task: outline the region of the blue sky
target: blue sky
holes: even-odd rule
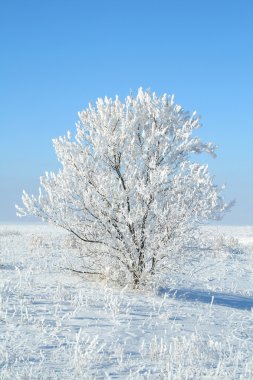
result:
[[[118,95],[123,98],[131,91],[135,92],[141,86],[159,93],[174,93],[176,101],[189,111],[197,110],[202,116],[203,128],[198,132],[203,140],[215,142],[219,147],[217,159],[203,158],[209,163],[210,171],[215,175],[217,184],[226,183],[227,189],[224,194],[227,200],[236,199],[236,206],[224,219],[225,224],[253,224],[253,125],[252,121],[253,99],[253,1],[213,0],[173,0],[98,1],[74,0],[1,0],[0,5],[0,125],[1,133],[0,152],[0,221],[16,222],[14,204],[19,203],[23,189],[36,194],[39,186],[39,176],[44,174],[45,170],[57,170],[58,164],[51,143],[52,138],[62,135],[68,130],[74,130],[78,112],[98,97]]]

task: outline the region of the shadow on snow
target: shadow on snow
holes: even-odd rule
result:
[[[167,295],[172,298],[184,300],[189,301],[195,301],[209,304],[213,304],[238,309],[245,310],[249,310],[253,309],[253,297],[248,297],[217,292],[209,292],[204,290],[190,289],[183,288],[179,289],[166,288],[160,287],[158,290],[158,295],[162,296]]]

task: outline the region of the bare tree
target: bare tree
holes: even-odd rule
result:
[[[40,180],[41,184],[38,199],[23,192],[24,209],[17,206],[19,216],[31,214],[67,230],[87,245],[87,255],[89,259],[90,271],[101,273],[107,267],[114,268],[116,273],[123,274],[137,286],[146,277],[168,268],[172,256],[176,257],[183,254],[184,249],[195,236],[199,226],[208,219],[219,219],[229,207],[220,195],[220,189],[213,184],[207,165],[191,162],[192,154],[205,152],[214,156],[216,147],[211,143],[202,143],[199,138],[192,136],[192,132],[200,127],[199,118],[195,112],[191,115],[174,102],[173,96],[164,95],[160,97],[140,89],[136,97],[128,96],[123,103],[117,96],[115,100],[106,98],[97,100],[96,107],[90,104],[88,109],[79,113],[80,121],[77,125],[75,139],[71,138],[70,131],[66,136],[53,140],[55,150],[62,167],[57,174],[48,172]]]

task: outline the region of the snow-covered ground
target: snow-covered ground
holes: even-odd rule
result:
[[[74,260],[75,250],[68,245],[67,235],[60,230],[45,226],[1,225],[0,230],[0,379],[149,379],[192,380],[253,379],[253,227],[209,227],[209,233],[216,235],[217,246],[214,251],[197,261],[189,261],[177,271],[173,272],[154,289],[136,291],[111,285],[101,280],[82,278],[65,269]],[[221,248],[225,240],[231,244],[231,249],[227,255]],[[238,238],[239,246],[233,238]]]

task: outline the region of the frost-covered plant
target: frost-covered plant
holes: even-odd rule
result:
[[[96,106],[91,105],[79,114],[80,121],[77,125],[75,139],[71,138],[70,131],[66,136],[53,140],[56,153],[62,167],[57,174],[51,172],[40,178],[41,186],[38,199],[23,192],[24,208],[17,207],[19,216],[35,215],[70,232],[86,244],[87,272],[101,273],[109,267],[115,269],[114,273],[125,273],[127,279],[137,286],[149,276],[168,268],[172,258],[182,255],[184,249],[195,235],[199,225],[209,219],[219,219],[228,208],[220,194],[221,189],[213,184],[213,180],[208,171],[208,166],[190,161],[192,154],[205,152],[214,156],[216,147],[211,143],[203,143],[199,138],[192,135],[195,129],[200,128],[199,119],[195,112],[191,115],[180,106],[174,103],[174,97],[165,95],[159,97],[153,93],[139,89],[137,96],[128,96],[123,103],[117,96],[115,100],[106,98],[97,100]]]

